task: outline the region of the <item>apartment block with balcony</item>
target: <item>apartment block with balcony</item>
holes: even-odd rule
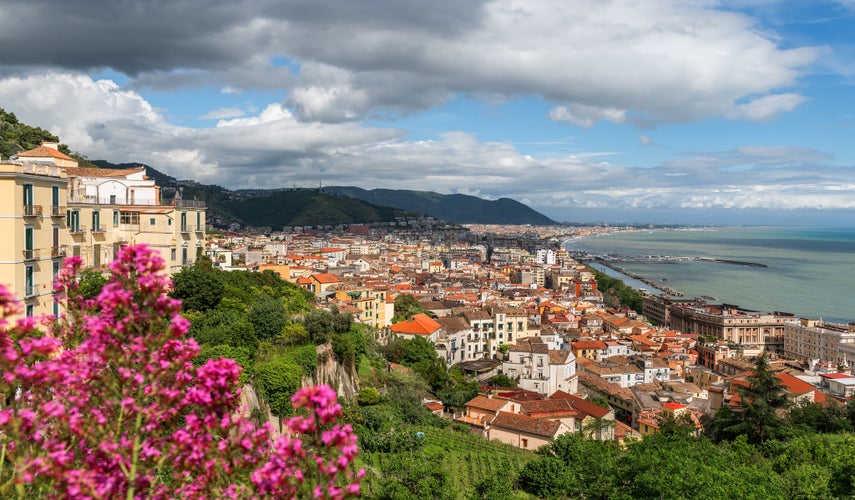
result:
[[[19,161],[0,162],[0,190],[4,195],[0,197],[0,234],[4,235],[3,242],[0,246],[0,283],[8,287],[23,305],[23,314],[29,316],[47,314],[58,314],[59,306],[53,299],[53,276],[60,268],[66,252],[67,240],[65,210],[68,179],[63,169],[53,165]]]

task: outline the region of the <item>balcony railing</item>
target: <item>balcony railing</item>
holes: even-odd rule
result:
[[[91,230],[92,233],[103,233],[107,230],[106,229],[104,225],[96,225],[98,226],[93,226]]]
[[[185,200],[173,200],[172,202],[176,207],[191,208],[205,208],[205,201],[201,200]]]
[[[51,257],[54,258],[61,257],[65,257],[67,253],[67,248],[64,246],[52,246],[51,249]]]
[[[73,226],[69,228],[69,232],[72,234],[82,234],[86,233],[86,229],[87,230],[85,225],[76,225],[78,226]]]
[[[24,249],[23,252],[23,259],[26,261],[38,260],[40,257],[40,251],[37,249]]]
[[[42,205],[23,205],[23,217],[38,217],[42,216],[43,210]]]
[[[188,225],[184,224],[186,225],[182,225],[180,231],[183,233],[187,233],[194,232],[194,228],[192,225]]]
[[[67,207],[54,205],[55,206],[51,206],[51,217],[65,217],[66,213]]]

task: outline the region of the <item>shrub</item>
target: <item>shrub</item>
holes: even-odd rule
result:
[[[274,438],[268,426],[257,426],[239,410],[235,386],[241,369],[232,359],[211,359],[197,368],[191,362],[200,349],[194,340],[186,337],[188,322],[180,316],[180,302],[165,295],[170,286],[161,257],[144,246],[128,246],[111,265],[111,277],[95,301],[81,299],[76,279],[81,260],[69,257],[55,288],[60,297],[67,297],[67,314],[58,319],[8,321],[20,311],[12,293],[0,286],[0,370],[5,376],[0,392],[0,496],[91,498],[287,498],[320,495],[335,499],[358,494],[362,472],[354,474],[351,467],[357,451],[356,438],[349,426],[335,423],[342,413],[334,391],[326,386],[302,388],[291,399],[292,406],[306,409],[306,413],[286,421],[289,437]]]

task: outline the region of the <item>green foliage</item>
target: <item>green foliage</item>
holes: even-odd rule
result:
[[[442,466],[442,457],[438,454],[405,453],[397,455],[397,459],[384,469],[384,476],[376,494],[371,496],[375,499],[402,500],[432,498],[441,500],[454,498],[449,482],[449,475]]]
[[[205,311],[215,308],[223,297],[224,287],[222,280],[223,271],[199,265],[185,268],[172,276],[173,286],[172,297],[182,300],[185,309]]]
[[[253,325],[256,336],[259,340],[263,340],[278,336],[282,333],[288,319],[286,315],[287,313],[283,304],[280,300],[265,294],[260,294],[250,303],[249,320]]]
[[[0,108],[0,154],[4,159],[8,158],[12,155],[38,147],[43,141],[52,142],[59,142],[59,138],[48,131],[42,129],[37,127],[33,127],[19,122],[15,114]]]
[[[844,406],[831,402],[827,404],[818,404],[807,401],[803,401],[790,409],[789,415],[790,422],[801,429],[824,433],[851,432],[855,429],[855,419],[850,419],[855,413],[850,414],[849,407],[855,407],[852,402]]]
[[[255,375],[256,385],[265,399],[273,414],[281,417],[290,415],[292,411],[290,397],[301,387],[302,368],[285,358],[279,358],[261,363],[256,366]]]
[[[503,387],[517,387],[517,381],[507,376],[506,374],[502,373],[490,378],[487,382],[488,385]]]
[[[643,297],[641,293],[631,287],[625,285],[622,281],[590,268],[589,269],[594,275],[597,282],[598,289],[604,294],[604,298],[613,305],[623,305],[641,314],[643,306]]]
[[[567,495],[568,490],[573,486],[570,481],[571,474],[563,460],[557,457],[546,455],[529,462],[519,473],[518,482],[522,489],[541,498],[554,498]]]
[[[461,411],[465,408],[465,403],[477,396],[480,390],[480,386],[476,380],[471,382],[460,382],[449,388],[437,391],[437,395],[442,401],[446,405],[454,410]]]
[[[313,345],[305,345],[298,348],[291,350],[288,354],[289,359],[295,363],[296,365],[301,367],[304,376],[312,376],[317,368],[318,360],[316,347]]]
[[[761,444],[770,439],[782,439],[790,435],[794,429],[778,414],[778,410],[788,407],[789,403],[781,383],[770,368],[765,355],[754,359],[755,369],[747,379],[748,386],[738,386],[737,390],[740,396],[739,406],[733,410],[728,406],[722,407],[706,428],[709,436],[714,440],[732,440],[741,435],[746,435],[750,443]]]
[[[259,343],[254,332],[255,328],[244,313],[231,309],[217,309],[202,313],[196,313],[191,320],[190,334],[202,345],[229,345],[235,347],[245,348],[254,355],[258,347]]]
[[[381,398],[379,392],[375,388],[371,387],[365,387],[360,390],[357,396],[357,401],[359,405],[364,406],[372,406],[380,403]]]
[[[100,293],[104,285],[106,285],[108,281],[106,277],[99,271],[88,269],[80,272],[79,277],[79,293],[83,298],[88,300],[96,298]]]
[[[336,307],[332,311],[321,309],[315,309],[306,314],[303,321],[309,340],[319,345],[330,341],[334,334],[343,334],[347,332],[351,329],[352,321],[352,316],[349,314],[341,313]]]
[[[413,315],[424,312],[426,311],[412,294],[407,294],[403,293],[396,296],[394,300],[394,316],[391,322],[396,323],[410,319]]]
[[[242,385],[248,382],[252,379],[254,368],[254,353],[245,347],[235,347],[228,345],[203,345],[198,356],[193,359],[193,364],[198,367],[202,365],[210,359],[227,358],[235,360],[241,366],[242,370],[239,381]]]

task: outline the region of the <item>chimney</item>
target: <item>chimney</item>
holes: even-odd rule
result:
[[[59,150],[58,149],[59,142],[54,142],[42,141],[41,145],[48,148],[55,150]]]

